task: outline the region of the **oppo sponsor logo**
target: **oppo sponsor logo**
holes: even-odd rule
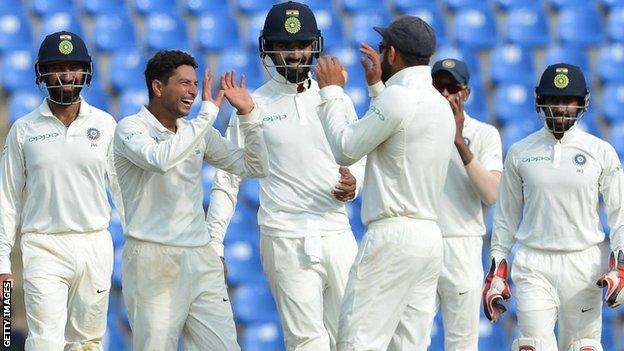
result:
[[[59,133],[55,132],[51,132],[53,133],[47,133],[35,136],[28,138],[27,142],[33,142],[42,141],[48,139],[55,138],[59,136]]]
[[[552,161],[551,157],[547,156],[529,156],[531,157],[526,157],[521,160],[521,162],[525,163],[542,162],[547,162]]]
[[[263,121],[270,122],[280,121],[287,118],[287,115],[271,115],[273,116],[268,116],[263,118]]]

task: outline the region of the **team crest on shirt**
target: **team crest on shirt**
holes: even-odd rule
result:
[[[574,156],[573,161],[577,166],[583,166],[587,161],[587,160],[586,156],[580,153]]]
[[[95,128],[90,128],[86,130],[86,135],[89,140],[93,142],[98,140],[100,138],[101,134],[99,130]]]
[[[470,146],[471,142],[471,140],[469,138],[465,137],[463,137],[464,144],[467,146]]]

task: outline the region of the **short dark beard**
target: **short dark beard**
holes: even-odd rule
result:
[[[382,73],[381,77],[382,81],[384,84],[389,80],[392,75],[394,75],[393,69],[391,65],[388,61],[387,54],[387,50],[385,51],[383,55],[381,62],[381,73]]]
[[[276,69],[279,74],[285,77],[288,82],[296,84],[305,81],[308,77],[309,67],[301,67],[298,69],[282,67],[277,67]]]
[[[63,93],[60,87],[56,88],[47,88],[50,98],[54,102],[60,102],[63,104],[71,104],[77,102],[80,98],[80,93],[83,87],[75,87],[71,93]]]

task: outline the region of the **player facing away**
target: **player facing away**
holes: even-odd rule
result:
[[[344,202],[355,198],[356,178],[361,179],[364,171],[362,162],[353,166],[353,176],[348,167],[340,167],[335,161],[317,115],[316,108],[320,102],[317,82],[308,74],[314,60],[322,50],[323,40],[312,11],[305,5],[295,2],[287,2],[273,6],[267,15],[260,39],[260,55],[265,66],[275,75],[252,95],[263,121],[262,129],[269,153],[269,175],[260,180],[260,207],[258,211],[261,262],[275,300],[284,332],[286,348],[290,350],[330,351],[335,349],[339,313],[349,270],[357,251],[357,245],[350,227]],[[213,238],[212,244],[223,254],[223,236],[235,209],[240,177],[218,170],[215,176],[207,218],[207,225]],[[232,115],[227,131],[227,137],[240,145],[240,119],[246,117],[237,113]]]
[[[352,103],[343,97],[342,88],[346,81],[341,74],[342,66],[335,57],[322,57],[315,72],[318,78],[322,103],[319,107],[319,116],[335,158],[340,164],[349,165],[368,155],[363,190],[362,218],[368,229],[350,272],[340,318],[338,350],[426,350],[435,309],[436,288],[442,265],[443,248],[442,237],[437,221],[439,203],[452,154],[454,150],[455,124],[450,104],[432,85],[431,69],[428,64],[435,47],[435,35],[432,28],[417,16],[402,16],[385,28],[375,28],[383,37],[380,47],[381,59],[379,64],[363,62],[367,76],[372,76],[369,71],[380,67],[382,80],[387,88],[372,99],[370,108],[362,119],[355,121],[350,114]],[[376,56],[377,52],[362,50],[369,58]]]
[[[228,72],[221,79],[221,89],[216,98],[212,98],[210,88],[214,77],[206,70],[201,93],[202,103],[198,116],[191,121],[181,118],[188,115],[192,104],[199,93],[196,72],[197,64],[193,57],[182,51],[159,51],[147,63],[145,78],[149,94],[149,103],[136,114],[121,120],[116,130],[114,143],[115,159],[126,217],[124,232],[127,238],[122,255],[122,284],[131,328],[134,350],[175,350],[181,333],[186,350],[239,350],[234,322],[225,284],[224,265],[218,255],[208,243],[210,238],[204,223],[203,194],[201,172],[203,161],[242,176],[265,176],[267,171],[266,148],[260,128],[260,120],[243,78],[238,86],[234,72]],[[224,95],[232,105],[246,115],[241,120],[241,132],[246,142],[246,148],[240,148],[224,138],[212,126]]]
[[[456,130],[454,141],[456,152],[452,153],[443,194],[440,200],[438,221],[443,235],[444,261],[438,284],[437,295],[438,305],[442,312],[445,336],[445,351],[478,351],[478,346],[480,304],[483,278],[482,253],[483,236],[486,232],[483,214],[483,205],[489,206],[495,203],[502,170],[502,156],[501,139],[498,131],[495,127],[472,118],[464,111],[464,105],[471,91],[469,87],[469,70],[465,63],[459,60],[448,58],[435,63],[432,68],[433,85],[449,102],[455,118]]]
[[[22,232],[23,272],[26,315],[28,333],[25,350],[103,350],[102,341],[106,328],[106,316],[113,261],[113,252],[111,236],[107,229],[111,212],[106,193],[107,179],[113,195],[117,194],[110,156],[116,121],[107,113],[89,105],[80,95],[82,89],[89,86],[92,76],[92,60],[83,41],[77,34],[63,31],[46,36],[39,49],[35,65],[36,83],[48,95],[38,108],[17,120],[10,129],[0,165],[0,276],[2,280],[12,279],[9,256],[18,231]]]
[[[587,111],[590,97],[583,74],[578,67],[563,62],[546,67],[536,89],[536,109],[544,124],[543,128],[511,146],[506,156],[496,209],[490,255],[492,264],[483,291],[484,313],[494,323],[505,310],[500,302],[511,298],[507,277],[511,248],[517,240],[520,244],[511,269],[511,277],[516,287],[517,311],[520,338],[513,341],[512,350],[561,351],[601,350],[601,291],[595,283],[608,282],[610,287],[605,297],[608,305],[614,307],[620,304],[623,265],[622,248],[624,244],[624,176],[618,156],[612,146],[576,127],[576,121]],[[601,278],[606,257],[603,233],[598,214],[599,194],[602,194],[611,230],[612,257],[621,259],[611,262],[609,274]],[[558,327],[558,341],[554,333],[555,322]]]

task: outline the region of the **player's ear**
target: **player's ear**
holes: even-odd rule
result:
[[[151,83],[151,87],[155,97],[161,97],[162,95],[162,91],[164,87],[164,85],[160,80],[156,79],[153,79]]]
[[[463,99],[465,103],[468,99],[470,95],[471,91],[471,89],[469,88],[467,88],[464,90]]]

